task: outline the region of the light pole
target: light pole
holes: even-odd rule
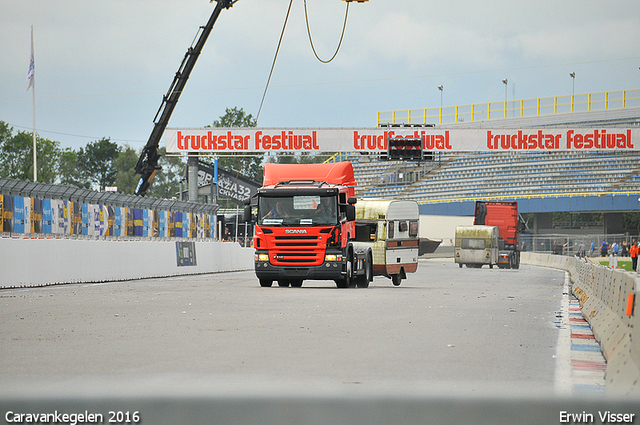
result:
[[[572,96],[575,95],[575,72],[568,73],[572,79]]]
[[[503,79],[502,81],[505,86],[505,101],[504,108],[505,112],[504,113],[504,117],[507,118],[507,97],[508,81],[507,79]]]
[[[440,90],[441,94],[441,107],[440,105],[441,109],[443,105],[443,85],[439,85],[438,88]]]
[[[575,72],[570,72],[569,74],[572,79],[572,87],[571,106],[571,112],[575,111],[574,110],[574,105],[575,87]]]

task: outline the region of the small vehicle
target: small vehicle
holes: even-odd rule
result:
[[[474,225],[496,226],[499,230],[498,263],[499,268],[519,269],[520,263],[520,252],[519,235],[524,225],[518,213],[518,206],[517,202],[511,201],[476,201]]]
[[[455,238],[454,259],[461,269],[463,265],[470,267],[480,268],[486,263],[491,268],[498,263],[499,257],[499,228],[495,226],[474,225],[476,226],[460,226],[456,227]]]

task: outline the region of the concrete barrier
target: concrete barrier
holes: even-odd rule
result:
[[[248,270],[253,269],[253,248],[242,248],[238,243],[206,241],[189,241],[184,245],[185,240],[102,240],[1,238],[0,243],[0,260],[3,264],[0,276],[0,288],[12,288],[51,285],[55,284],[101,282],[195,274]],[[179,257],[188,257],[180,264]]]
[[[637,273],[613,269],[578,258],[547,254],[528,253],[522,253],[521,259],[522,263],[560,269],[569,272],[572,284],[572,293],[579,299],[583,316],[589,323],[607,361],[606,377],[607,393],[640,396],[640,318],[636,307],[639,299],[640,285],[640,277]]]

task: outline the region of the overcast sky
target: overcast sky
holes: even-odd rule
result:
[[[506,77],[509,100],[572,94],[571,72],[575,72],[575,93],[640,89],[640,8],[637,0],[594,1],[590,0],[484,1],[373,0],[351,4],[343,46],[331,64],[320,63],[313,54],[306,31],[303,0],[294,0],[291,15],[258,125],[264,127],[375,127],[377,111],[440,106],[439,84],[444,86],[443,105],[457,105],[504,100]],[[146,143],[161,101],[198,29],[206,23],[215,5],[203,0],[0,0],[0,118],[17,130],[32,131],[32,92],[25,92],[30,52],[30,27],[34,27],[36,78],[36,115],[39,135],[75,149],[103,136],[138,149]],[[240,0],[231,9],[223,11],[207,42],[170,121],[168,127],[204,127],[220,117],[227,107],[239,107],[256,117],[288,6],[289,0]],[[312,37],[321,58],[330,58],[339,41],[346,5],[342,0],[307,0]]]

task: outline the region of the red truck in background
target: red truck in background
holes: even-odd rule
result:
[[[355,222],[355,180],[351,162],[321,164],[265,164],[263,185],[245,208],[245,221],[255,222],[254,240],[255,256],[255,272],[262,287],[270,287],[276,280],[279,286],[301,287],[304,280],[334,280],[339,288],[354,286],[367,287],[373,278],[371,247],[353,246],[352,241],[356,237]]]
[[[521,227],[518,211],[518,207],[517,202],[497,201],[476,201],[474,225],[497,226],[499,230],[498,267],[518,269],[520,264],[520,254],[519,235]]]

